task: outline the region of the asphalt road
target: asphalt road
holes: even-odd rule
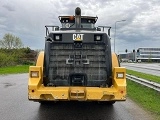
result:
[[[140,72],[148,74],[157,75],[155,76],[160,76],[160,64],[154,63],[156,64],[152,63],[154,64],[150,64],[146,63],[148,64],[142,63],[121,63],[121,66],[126,67],[128,69]]]
[[[61,103],[61,102],[44,105],[40,105],[40,104],[36,102],[28,101],[27,94],[27,88],[28,74],[17,74],[15,75],[6,75],[0,76],[0,120],[153,120],[152,116],[141,108],[128,98],[126,102],[118,102],[116,103],[112,106],[103,105],[91,102],[67,102]]]

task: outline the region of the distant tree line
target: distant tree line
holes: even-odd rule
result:
[[[4,35],[3,39],[0,40],[0,67],[5,66],[12,66],[24,64],[34,64],[37,54],[37,51],[32,50],[28,47],[23,47],[23,44],[20,38],[9,33],[8,33]]]

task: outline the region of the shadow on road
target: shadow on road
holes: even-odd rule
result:
[[[38,120],[45,120],[43,119],[50,120],[52,119],[57,120],[75,120],[73,119],[80,120],[97,120],[112,119],[112,120],[116,118],[113,118],[114,114],[114,105],[99,104],[94,102],[59,102],[57,103],[52,103],[41,105],[40,105],[37,117]]]

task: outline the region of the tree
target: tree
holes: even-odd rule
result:
[[[13,35],[9,33],[7,33],[7,35],[6,33],[1,41],[0,39],[0,46],[1,48],[10,49],[19,49],[19,48],[23,47],[23,46],[22,42],[20,38]]]

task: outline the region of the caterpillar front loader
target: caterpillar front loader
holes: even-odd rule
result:
[[[62,25],[61,27],[57,26],[45,26],[46,28],[45,47],[44,52],[40,52],[38,56],[37,61],[35,66],[30,66],[29,71],[28,94],[28,99],[34,101],[40,102],[47,101],[94,101],[110,103],[112,104],[116,101],[126,101],[126,70],[124,67],[120,67],[119,62],[115,53],[111,53],[110,35],[110,31],[111,27],[103,26],[95,27],[95,24],[98,18],[98,17],[85,16],[81,16],[81,10],[78,6],[75,10],[75,16],[59,16],[59,19]],[[103,29],[107,27],[108,29],[108,33],[105,33]],[[49,29],[52,28],[52,30]]]

